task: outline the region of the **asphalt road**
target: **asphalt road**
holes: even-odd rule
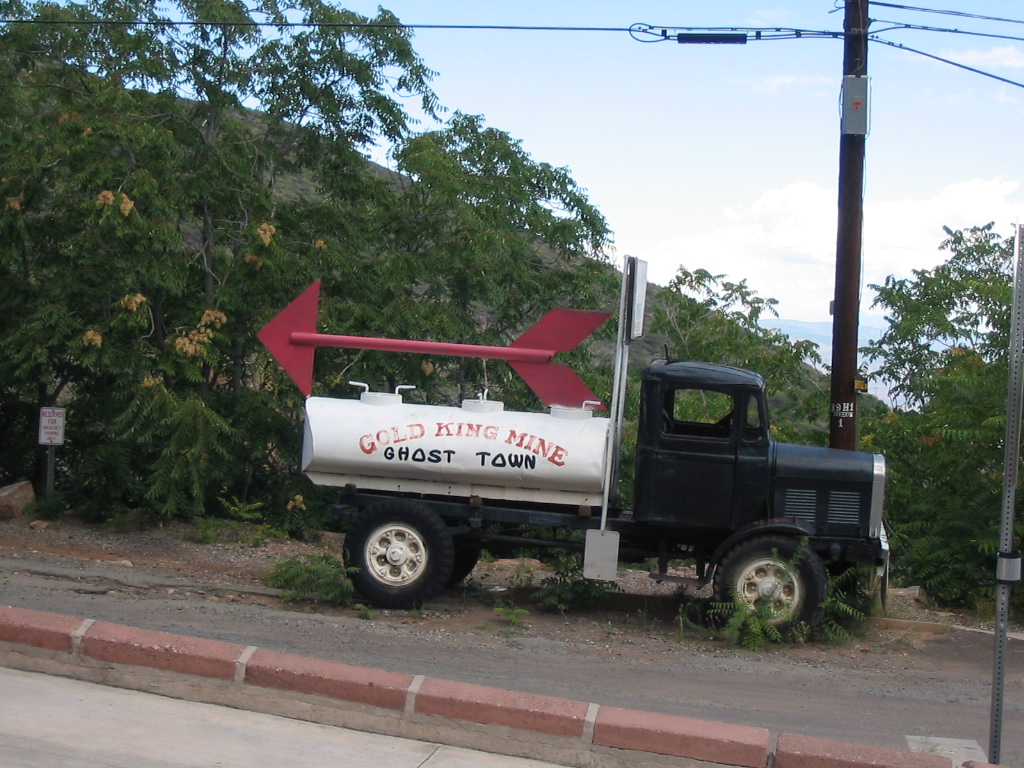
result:
[[[963,630],[852,659],[850,650],[808,656],[783,650],[757,654],[696,643],[673,644],[669,649],[640,652],[617,646],[614,636],[603,647],[527,636],[504,637],[454,632],[286,609],[233,598],[242,592],[192,584],[178,577],[132,570],[62,562],[45,555],[0,558],[0,601],[4,604],[273,649],[360,665],[623,707],[768,728],[774,734],[787,732],[906,750],[909,736],[921,750],[931,744],[988,745],[991,707],[992,637]],[[1024,642],[1010,642],[1002,740],[1002,764],[1024,766]]]

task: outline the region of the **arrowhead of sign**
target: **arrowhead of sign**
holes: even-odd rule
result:
[[[317,280],[261,329],[257,335],[259,339],[278,362],[304,395],[308,397],[312,390],[313,363],[315,350],[313,346],[300,345],[292,343],[291,336],[295,331],[316,333],[321,280]]]

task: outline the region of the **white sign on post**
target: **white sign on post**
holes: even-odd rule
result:
[[[61,407],[45,407],[40,409],[39,424],[39,445],[62,445],[64,441],[65,409]]]

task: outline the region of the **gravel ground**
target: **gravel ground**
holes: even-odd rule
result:
[[[206,531],[189,522],[173,521],[160,526],[122,532],[107,526],[87,526],[70,517],[57,521],[34,521],[23,519],[0,521],[0,554],[49,556],[70,562],[102,564],[106,567],[166,573],[211,586],[235,586],[241,596],[254,589],[251,599],[267,600],[262,581],[273,565],[284,558],[327,552],[340,557],[343,536],[326,532],[310,542],[270,537],[257,526],[222,521]],[[443,625],[446,630],[484,635],[505,634],[539,637],[564,637],[567,617],[542,612],[532,596],[547,572],[541,561],[525,559],[481,561],[464,587],[449,590],[419,611],[368,611],[355,608],[341,609],[302,604],[290,606],[295,611],[328,611],[369,616],[381,622],[413,624],[422,629]],[[679,624],[680,590],[676,584],[654,582],[645,571],[622,569],[618,582],[621,592],[611,593],[600,609],[572,614],[571,631],[576,639],[600,645],[613,636],[629,638],[631,646],[674,645],[681,641],[716,644],[723,642],[711,631]],[[974,616],[930,609],[917,588],[890,591],[890,616],[922,622],[980,627],[986,624]],[[857,658],[861,644],[916,644],[917,638],[907,640],[905,631],[872,630],[856,642],[827,652]],[[524,612],[494,611],[495,604],[522,608]]]

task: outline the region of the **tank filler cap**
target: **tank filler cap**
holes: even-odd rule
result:
[[[387,405],[402,404],[402,395],[398,393],[371,392],[368,384],[356,381],[348,381],[350,385],[363,388],[359,398],[361,402],[371,405]]]
[[[489,389],[486,388],[480,392],[477,399],[469,399],[463,400],[461,405],[464,410],[477,413],[484,413],[501,412],[504,408],[504,404],[499,401],[491,401],[487,399],[489,394]]]
[[[360,394],[360,401],[369,405],[380,406],[402,404],[402,398],[401,394],[394,393],[365,391]]]
[[[582,407],[575,407],[552,405],[550,409],[550,415],[558,418],[578,420],[581,419],[588,419],[592,417],[593,412],[590,408]]]
[[[504,408],[504,403],[499,401],[492,401],[480,399],[468,399],[462,401],[462,409],[468,411],[476,413],[482,413],[501,412]]]

